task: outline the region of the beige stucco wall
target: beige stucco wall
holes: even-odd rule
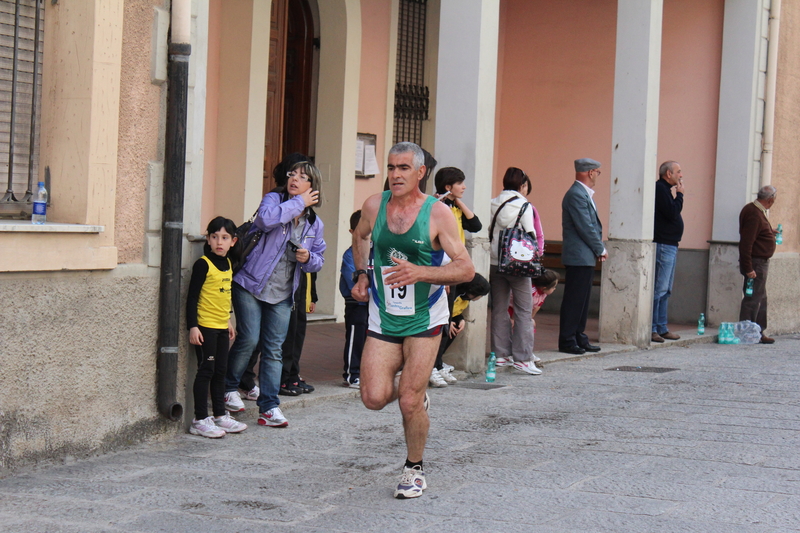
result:
[[[381,191],[386,177],[383,156],[387,147],[391,147],[392,139],[386,139],[387,109],[387,93],[389,65],[389,57],[390,25],[392,13],[392,1],[378,2],[370,0],[361,0],[361,22],[362,34],[358,113],[358,131],[364,133],[372,133],[377,135],[376,150],[381,173],[374,178],[356,180],[353,210],[360,209],[366,199],[371,195]],[[349,218],[348,207],[342,206],[342,216]]]
[[[157,328],[154,302],[158,300],[158,270],[137,265],[120,267],[110,272],[54,273],[44,279],[38,274],[6,274],[0,278],[0,289],[5,303],[0,310],[4,333],[0,338],[0,366],[2,373],[0,392],[0,477],[5,470],[41,460],[110,450],[167,430],[157,413],[155,401],[155,352]]]
[[[800,55],[800,5],[796,2],[788,2],[784,0],[782,4],[782,13],[781,18],[775,125],[774,156],[772,182],[779,190],[778,199],[771,210],[770,219],[774,226],[782,222],[784,229],[784,244],[777,249],[781,252],[800,252],[800,183],[798,177],[800,165],[800,85],[800,65],[797,60]]]
[[[800,53],[800,7],[798,3],[784,0],[782,4],[778,68],[772,184],[778,188],[778,198],[770,213],[770,220],[774,227],[779,223],[783,224],[783,245],[777,247],[776,253],[770,263],[768,284],[770,333],[800,332],[800,307],[797,303],[800,299],[800,201],[800,183],[797,170],[800,166],[800,74],[800,65],[797,60]]]
[[[119,130],[115,223],[114,228],[120,263],[141,262],[143,257],[145,210],[148,161],[163,159],[163,142],[159,142],[159,135],[166,95],[166,85],[151,84],[151,49],[153,38],[153,7],[169,8],[166,0],[126,0],[124,9],[122,61],[125,68],[121,69],[120,81]]]
[[[159,434],[174,433],[179,426],[166,423],[156,410],[156,348],[159,270],[142,265],[147,161],[159,159],[163,148],[163,96],[165,89],[150,82],[153,7],[169,3],[161,0],[105,1],[47,4],[43,107],[42,162],[53,167],[53,209],[48,212],[48,221],[102,225],[105,229],[97,234],[29,233],[0,233],[0,242],[10,243],[14,250],[29,250],[38,265],[15,261],[15,266],[29,272],[0,274],[0,290],[4,298],[0,319],[4,329],[0,349],[0,476],[24,464],[112,450]],[[178,398],[183,403],[187,375],[183,370],[178,375]],[[184,339],[179,368],[187,369]],[[38,268],[57,272],[33,272]]]

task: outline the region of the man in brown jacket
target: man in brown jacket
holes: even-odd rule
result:
[[[741,303],[739,320],[750,320],[760,325],[762,333],[761,344],[773,344],[775,340],[763,334],[767,326],[767,299],[766,288],[769,260],[775,252],[776,244],[776,233],[771,226],[768,219],[768,210],[775,204],[777,189],[769,184],[759,190],[756,200],[743,207],[739,218],[740,234],[739,253],[740,271],[745,277],[743,291],[746,286],[748,279],[753,279],[753,293],[750,297],[745,294]]]

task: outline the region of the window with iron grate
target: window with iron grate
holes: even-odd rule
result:
[[[2,181],[5,185],[0,204],[0,214],[22,215],[29,214],[31,195],[39,179],[39,138],[41,107],[41,87],[42,55],[44,31],[44,0],[0,0],[0,171],[5,171]]]
[[[412,142],[422,145],[422,122],[428,119],[429,99],[429,90],[424,81],[426,14],[427,0],[400,0],[399,11],[396,80],[394,114],[394,143],[403,142]]]

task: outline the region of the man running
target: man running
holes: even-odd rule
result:
[[[390,150],[388,158],[389,190],[369,197],[362,207],[362,217],[353,234],[353,253],[356,269],[353,276],[356,281],[351,293],[357,301],[370,301],[369,326],[361,364],[361,400],[368,409],[379,410],[397,398],[402,413],[407,452],[405,467],[394,496],[401,499],[419,497],[427,487],[423,465],[423,454],[429,428],[426,388],[435,360],[442,328],[449,321],[447,299],[443,285],[452,285],[472,280],[474,267],[460,238],[456,222],[447,206],[420,191],[417,184],[425,175],[424,154],[420,147],[412,143],[399,143]],[[374,271],[370,276],[367,269],[372,235]],[[441,267],[444,252],[452,261]],[[402,369],[399,381],[395,376]]]

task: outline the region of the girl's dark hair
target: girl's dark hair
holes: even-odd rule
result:
[[[544,270],[542,274],[537,277],[532,279],[533,285],[539,288],[548,289],[552,288],[556,286],[558,281],[558,275],[554,271],[550,270]]]
[[[217,216],[209,222],[208,227],[207,225],[206,235],[211,235],[209,234],[215,233],[224,228],[231,236],[235,236],[235,232],[237,227],[235,223],[231,220],[221,216]]]
[[[523,184],[527,183],[529,191],[533,189],[529,178],[525,172],[517,167],[509,167],[506,172],[503,179],[503,186],[504,190],[508,190],[519,191]]]
[[[234,237],[236,236],[237,225],[231,220],[221,216],[217,216],[209,222],[206,231],[207,236],[223,229],[225,229],[227,233]],[[204,253],[207,254],[211,252],[210,246],[207,241],[204,245]],[[229,255],[235,256],[235,251],[233,250],[237,247],[235,243],[234,245],[229,251]]]
[[[435,189],[438,194],[443,194],[447,191],[446,186],[450,185],[451,186],[457,183],[461,183],[466,179],[463,171],[455,167],[442,167],[436,174],[434,180]]]
[[[362,213],[360,209],[359,209],[352,214],[349,221],[350,227],[351,230],[354,231],[360,221],[361,215]]]
[[[481,274],[476,273],[472,281],[463,283],[457,285],[456,290],[458,294],[468,295],[472,297],[486,296],[490,291],[490,284]]]

